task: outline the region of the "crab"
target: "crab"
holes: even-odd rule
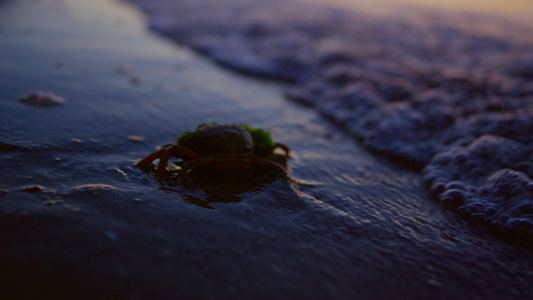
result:
[[[171,156],[181,159],[181,175],[186,176],[189,171],[210,167],[210,171],[218,175],[244,175],[249,173],[252,168],[267,170],[272,170],[281,174],[286,174],[286,168],[290,150],[286,144],[273,142],[269,132],[259,128],[252,128],[247,125],[233,124],[210,123],[199,125],[195,131],[187,131],[178,138],[176,143],[162,146],[157,150],[144,158],[135,165],[142,167],[152,165],[154,160],[159,159],[155,174],[162,175],[165,171]],[[279,147],[285,154],[279,154],[274,152]]]

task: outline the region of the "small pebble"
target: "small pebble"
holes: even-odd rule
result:
[[[27,186],[23,188],[23,191],[34,193],[40,192],[44,190],[44,187],[39,185],[33,185],[31,186]]]
[[[22,97],[18,100],[24,103],[36,106],[43,107],[48,107],[56,105],[62,104],[66,101],[63,98],[58,96],[51,93],[47,93],[38,91],[38,92],[25,96]]]
[[[144,140],[144,138],[140,136],[136,136],[133,135],[129,136],[128,135],[128,140],[129,140],[133,142],[143,142]]]
[[[58,205],[63,203],[63,200],[47,200],[49,201],[44,201],[43,204],[45,204],[47,206],[53,206],[57,204]]]

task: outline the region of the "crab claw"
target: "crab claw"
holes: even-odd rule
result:
[[[280,148],[285,151],[285,156],[288,160],[289,157],[290,149],[286,144],[280,143],[275,143],[275,148],[273,149]]]
[[[156,151],[146,157],[137,163],[136,166],[143,167],[151,163],[155,160],[159,158],[160,159],[159,163],[157,167],[156,174],[161,175],[165,170],[169,160],[171,156],[181,159],[186,160],[195,160],[200,157],[197,153],[187,148],[180,145],[167,145],[162,148]]]

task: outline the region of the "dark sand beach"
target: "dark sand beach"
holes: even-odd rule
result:
[[[398,76],[390,66],[360,65],[349,72],[374,69],[372,85],[379,101],[358,104],[381,120],[393,116],[390,125],[360,127],[353,122],[363,113],[341,103],[339,81],[324,89],[324,70],[300,77],[302,70],[316,67],[316,53],[293,52],[283,41],[293,40],[292,32],[279,41],[286,53],[252,52],[240,47],[245,40],[238,34],[233,41],[208,39],[213,32],[192,22],[201,7],[189,6],[191,20],[179,19],[195,30],[194,40],[160,16],[160,7],[104,0],[9,0],[0,2],[0,169],[4,178],[0,181],[0,299],[527,299],[533,292],[533,254],[530,241],[531,165],[529,72],[515,63],[501,66],[507,77],[496,77],[499,98],[476,110],[484,98],[458,112],[456,97],[442,97],[433,104],[460,120],[445,128],[436,126],[432,132],[449,139],[426,139],[428,132],[414,130],[412,135],[397,136],[389,128],[405,126],[405,115],[418,117],[427,113],[445,123],[447,119],[423,104],[414,108],[411,96],[396,100],[396,106],[386,106],[392,96],[408,84],[387,88],[379,85],[383,76]],[[158,146],[174,142],[179,135],[207,122],[241,123],[270,130],[273,139],[290,146],[289,178],[253,178],[237,181],[219,179],[199,193],[134,166]],[[510,60],[528,54],[527,42],[510,36],[503,49],[470,62],[475,74],[496,57]],[[446,87],[464,93],[464,82],[446,72],[430,73]],[[497,109],[503,101],[514,132],[506,132]],[[449,204],[461,196],[470,210]],[[231,28],[221,12],[217,29]],[[447,33],[470,42],[469,34],[454,31]],[[368,93],[368,82],[359,82],[357,92]],[[259,24],[254,29],[268,35],[271,27]],[[344,75],[329,69],[332,80],[341,80]],[[409,69],[402,74],[407,81],[417,79]],[[314,49],[307,36],[301,35],[298,40]],[[425,88],[411,87],[410,95],[425,92]],[[359,21],[374,27],[374,20],[361,17]],[[376,132],[391,139],[369,139]],[[398,54],[405,48],[392,38]],[[465,168],[460,159],[478,162]],[[282,71],[287,62],[292,66],[293,73]],[[437,66],[458,61],[448,57]],[[469,132],[460,143],[456,133]],[[512,214],[504,223],[500,218],[503,213]],[[503,158],[496,164],[490,153]],[[493,46],[494,38],[481,45]],[[229,45],[232,51],[217,51]],[[497,93],[489,87],[483,93]],[[209,24],[199,17],[198,24]]]

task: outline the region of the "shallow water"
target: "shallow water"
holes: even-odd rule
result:
[[[128,5],[107,1],[4,1],[0,7],[0,125],[0,167],[5,177],[0,183],[0,295],[58,298],[220,298],[244,299],[301,298],[310,299],[457,298],[524,298],[532,293],[532,251],[491,232],[486,226],[468,222],[432,199],[425,188],[421,174],[400,168],[362,149],[353,139],[314,111],[284,99],[284,85],[247,78],[224,71],[187,50],[145,31],[141,15]],[[245,123],[270,130],[275,140],[291,146],[290,179],[267,180],[244,187],[230,185],[212,189],[207,197],[159,180],[133,166],[136,161],[200,123],[213,121]],[[40,108],[17,100],[38,90],[47,91],[66,99],[63,104]]]

